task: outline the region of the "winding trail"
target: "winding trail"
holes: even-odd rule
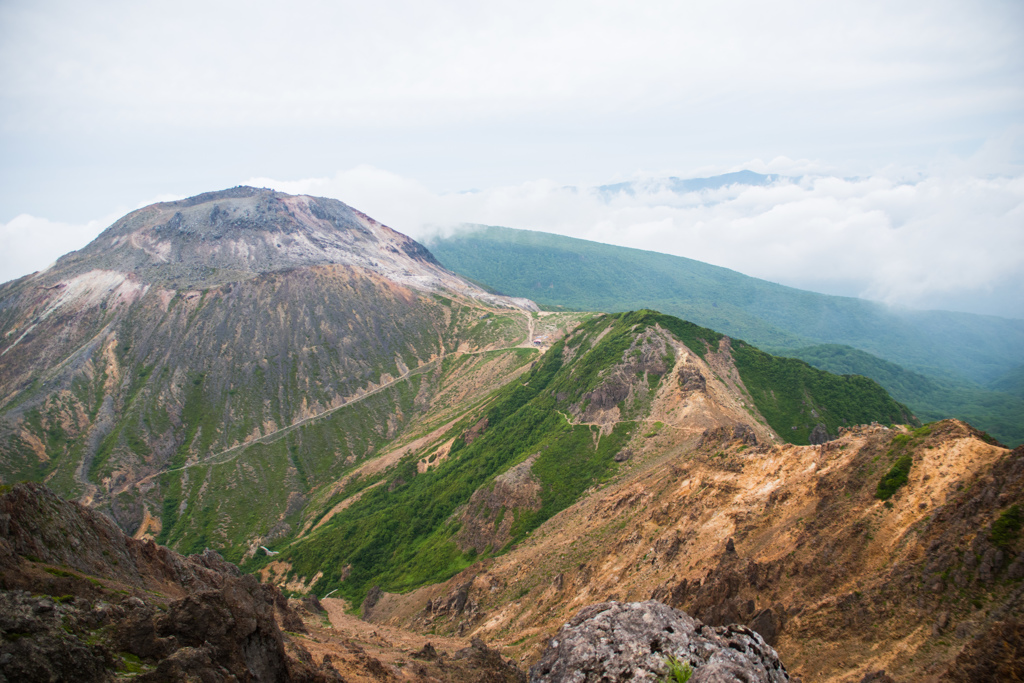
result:
[[[231,447],[222,451],[205,457],[200,460],[174,468],[170,468],[147,476],[121,489],[125,490],[131,486],[139,487],[146,482],[167,473],[176,472],[201,466],[225,464],[238,457],[243,450],[258,443],[266,444],[271,443],[287,433],[318,419],[325,417],[343,408],[348,407],[412,377],[425,372],[428,368],[441,362],[446,356],[442,355],[415,368],[392,380],[378,386],[351,399],[347,399],[339,405],[302,419],[256,438]],[[231,453],[231,457],[221,460],[216,459]]]
[[[534,348],[528,336],[526,343],[514,346],[466,352],[455,352],[451,354],[444,354],[435,359],[422,364],[396,378],[345,401],[339,405],[302,419],[256,438],[179,467],[166,469],[149,475],[118,489],[116,493],[122,492],[132,487],[138,487],[162,475],[203,466],[226,464],[237,458],[245,449],[258,443],[268,444],[298,428],[332,414],[337,411],[350,406],[423,372],[441,362],[449,355],[477,355],[499,351],[507,351],[519,348]],[[533,331],[532,319],[529,327]],[[230,457],[220,459],[229,453]]]

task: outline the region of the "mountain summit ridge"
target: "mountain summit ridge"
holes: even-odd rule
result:
[[[527,300],[496,297],[443,267],[424,246],[338,200],[307,195],[292,195],[264,188],[239,186],[180,200],[153,204],[131,212],[114,223],[83,249],[64,256],[45,270],[28,277],[54,285],[96,271],[120,273],[141,284],[166,286],[176,289],[201,288],[242,281],[261,274],[317,265],[341,265],[367,269],[403,285],[430,292],[448,290],[493,303],[502,303],[535,311],[535,306]]]

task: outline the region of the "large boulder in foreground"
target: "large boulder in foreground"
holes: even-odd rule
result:
[[[690,683],[713,682],[773,683],[791,680],[776,652],[755,632],[738,625],[710,627],[682,612],[657,601],[631,603],[605,602],[586,607],[560,629],[537,664],[530,669],[530,683],[592,683],[627,680],[636,683],[664,680],[668,672],[667,659],[672,658],[693,668]]]

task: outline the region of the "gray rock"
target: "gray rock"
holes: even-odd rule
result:
[[[818,423],[813,429],[809,437],[809,441],[811,445],[820,445],[828,442],[832,440],[832,438],[828,433],[826,427],[823,423]]]
[[[767,608],[760,611],[749,623],[750,628],[762,636],[767,643],[773,646],[776,644],[779,630],[778,623],[778,618],[771,608]]]
[[[559,630],[539,661],[530,671],[530,683],[595,683],[609,681],[660,681],[668,672],[666,661],[670,657],[689,664],[693,670],[692,683],[744,681],[748,683],[771,683],[791,680],[774,649],[755,632],[738,625],[711,627],[656,600],[635,603],[604,602],[585,608]]]
[[[706,391],[706,380],[702,374],[696,369],[688,366],[683,366],[677,374],[680,387],[685,392]]]

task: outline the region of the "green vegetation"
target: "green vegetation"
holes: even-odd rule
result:
[[[359,492],[362,496],[310,535],[280,547],[279,559],[292,564],[292,578],[323,575],[312,588],[318,596],[334,591],[354,605],[360,604],[370,587],[377,585],[390,592],[402,592],[446,579],[479,559],[476,552],[461,553],[453,540],[460,527],[459,512],[477,489],[493,485],[494,478],[536,453],[531,472],[541,484],[539,509],[503,508],[496,512],[495,526],[512,514],[511,538],[506,548],[493,548],[480,555],[501,552],[520,541],[551,516],[571,505],[589,488],[605,481],[616,473],[615,456],[637,432],[648,406],[642,401],[619,405],[624,419],[602,436],[595,426],[571,423],[567,416],[584,410],[593,390],[607,382],[621,382],[623,374],[609,371],[638,360],[637,339],[657,326],[679,336],[703,356],[712,351],[723,351],[721,334],[662,314],[647,310],[591,318],[537,360],[529,372],[497,392],[482,412],[467,414],[438,441],[454,438],[447,460],[422,473],[416,467],[425,452],[412,452],[386,472],[351,480],[345,489],[321,504],[324,511]],[[835,377],[795,360],[774,358],[738,341],[732,346],[741,375],[754,395],[768,395],[784,420],[814,408],[836,423],[861,418],[869,421],[904,415],[904,411],[869,379]],[[640,395],[661,381],[645,372],[628,374]],[[485,416],[487,428],[468,444],[463,434]],[[252,559],[245,567],[251,571],[268,561],[263,557]],[[809,430],[784,434],[789,439],[805,438]]]
[[[468,446],[459,440],[452,448],[448,461],[418,476],[414,457],[407,457],[387,475],[391,485],[367,489],[361,499],[336,516],[316,535],[283,551],[280,558],[293,563],[297,575],[312,576],[322,567],[352,567],[343,583],[338,573],[323,578],[316,586],[316,592],[321,595],[333,590],[358,605],[371,585],[380,585],[389,590],[407,590],[428,582],[442,581],[471,563],[471,558],[463,558],[450,539],[457,529],[451,514],[488,480],[527,455],[526,451],[553,435],[552,428],[564,433],[559,416],[532,403],[548,385],[562,367],[561,345],[556,345],[523,381],[504,388],[488,413],[489,427],[484,436]]]
[[[317,533],[282,550],[280,558],[292,563],[297,576],[311,576],[322,567],[351,567],[344,582],[337,572],[318,581],[314,590],[320,595],[334,590],[357,605],[372,584],[392,591],[406,591],[425,583],[444,580],[477,559],[474,553],[461,554],[451,540],[459,527],[453,514],[477,489],[493,482],[493,478],[537,452],[532,472],[542,485],[539,510],[514,509],[500,511],[499,519],[513,514],[511,546],[553,515],[573,503],[588,488],[607,479],[615,470],[614,457],[636,431],[636,422],[620,422],[611,433],[600,438],[589,425],[570,425],[558,408],[565,408],[599,383],[603,371],[621,361],[634,339],[633,326],[648,323],[654,318],[647,312],[589,321],[568,340],[554,344],[529,373],[497,392],[486,411],[487,430],[469,445],[459,436],[451,447],[448,460],[424,473],[416,473],[417,452],[383,475],[388,484],[371,488],[380,478],[355,481],[339,498],[364,490],[362,498],[334,517]],[[479,419],[471,415],[456,426],[455,437]],[[562,363],[567,343],[573,350],[573,362]],[[594,343],[608,325],[613,329]]]
[[[887,501],[901,487],[907,483],[908,479],[908,475],[913,462],[912,456],[908,455],[901,455],[886,474],[880,480],[875,493],[876,498]]]
[[[995,391],[1008,393],[1024,400],[1024,365],[1020,365],[989,383],[988,388]]]
[[[854,374],[866,376],[876,380],[897,400],[911,407],[922,421],[935,421],[949,417],[956,417],[990,433],[1001,442],[1014,446],[1024,443],[1024,397],[1012,393],[1013,384],[1009,381],[985,388],[968,381],[930,377],[917,373],[848,346],[836,345],[819,345],[785,353],[785,355],[799,358],[818,368],[837,374]]]
[[[686,683],[692,677],[693,671],[688,662],[681,662],[674,657],[670,656],[665,661],[667,672],[666,676],[661,679],[665,683]]]
[[[908,433],[900,433],[893,436],[885,458],[890,462],[895,456],[896,460],[879,482],[876,489],[875,497],[881,500],[887,501],[886,506],[891,507],[888,501],[898,489],[907,483],[910,469],[913,463],[913,452],[932,431],[932,425],[926,424]]]
[[[427,245],[445,266],[508,295],[528,297],[549,309],[615,312],[649,307],[743,339],[773,353],[798,356],[819,368],[842,374],[860,374],[871,377],[925,420],[959,417],[1011,444],[1024,444],[1024,321],[937,311],[900,311],[874,302],[796,290],[689,259],[535,232],[483,226],[478,230],[436,239]],[[939,383],[938,391],[906,392],[900,388],[909,378],[896,378],[885,368],[863,366],[850,370],[818,363],[805,349],[821,345],[848,345]],[[1021,400],[1007,402],[1008,395]]]
[[[866,377],[854,375],[839,376],[814,368],[800,360],[773,356],[739,341],[732,343],[735,362],[741,377],[759,411],[778,434],[791,443],[807,444],[815,424],[824,424],[829,434],[836,435],[840,426],[848,426],[876,421],[884,423],[917,423],[908,409],[895,401],[874,381]]]
[[[996,545],[1007,550],[1017,538],[1024,522],[1024,515],[1019,504],[1014,504],[1002,513],[998,519],[992,525],[992,530],[990,534],[990,540]]]

